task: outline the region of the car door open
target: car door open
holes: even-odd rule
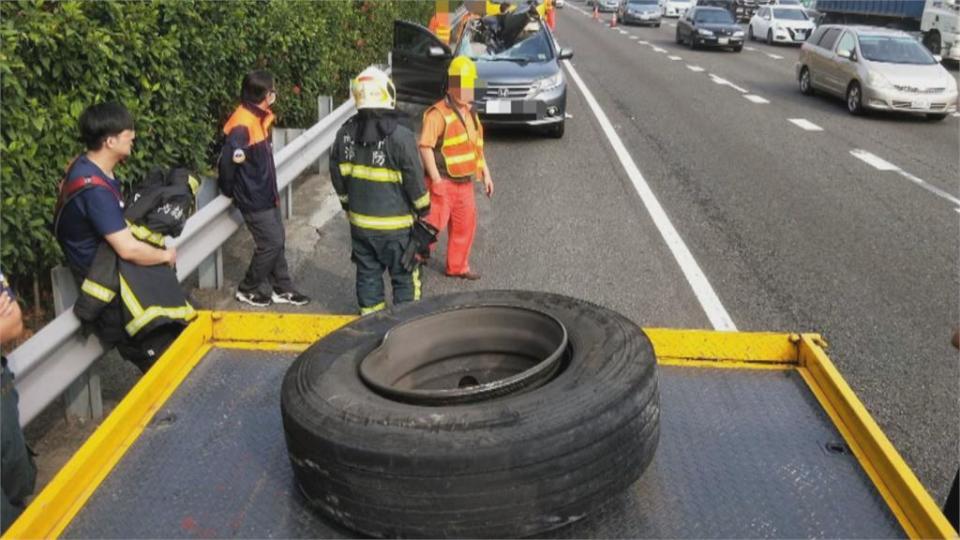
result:
[[[441,98],[446,89],[447,78],[446,71],[452,57],[451,49],[429,30],[421,25],[406,21],[394,21],[394,42],[391,56],[393,81],[396,88],[399,100],[420,103],[432,103]]]

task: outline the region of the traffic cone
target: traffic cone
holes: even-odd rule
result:
[[[611,28],[615,28],[617,25],[617,17],[616,12],[614,12],[611,20],[610,25]]]
[[[598,6],[594,4],[593,17],[591,17],[595,20],[599,20],[599,15]]]

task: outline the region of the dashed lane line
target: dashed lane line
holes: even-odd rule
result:
[[[766,104],[770,103],[769,100],[757,95],[747,94],[743,96],[750,101],[754,103],[761,104]]]
[[[654,45],[653,49],[655,52],[662,53],[666,53],[667,51],[668,50],[655,46]]]
[[[736,331],[736,326],[704,273],[672,223],[606,115],[569,60],[563,60],[566,68],[590,107],[649,214],[675,259],[714,328],[718,330]]]
[[[682,57],[678,56],[671,55],[667,58],[673,61],[678,61],[682,60]]]
[[[643,40],[639,40],[638,43],[638,44],[645,45],[649,45],[651,44],[647,41]]]
[[[865,150],[859,149],[850,150],[850,154],[875,168],[880,171],[891,171],[896,173],[922,188],[935,195],[950,202],[959,208],[960,206],[960,199],[928,183],[922,179],[879,157]],[[960,208],[956,210],[960,213]]]
[[[694,72],[703,72],[704,68],[694,65],[687,65],[686,67],[690,70]]]
[[[744,49],[748,51],[752,51],[753,52],[757,50],[756,48],[748,46],[745,46]]]
[[[776,60],[780,60],[784,58],[785,57],[775,54],[765,53],[767,56],[771,58]]]
[[[806,131],[823,131],[823,128],[813,123],[808,120],[800,118],[792,118],[787,120]]]
[[[728,86],[744,94],[745,94],[749,91],[727,80],[712,73],[708,73],[709,77],[711,78],[713,82],[719,85]]]
[[[630,34],[629,39],[633,40],[637,40],[639,38],[635,35],[631,35]]]

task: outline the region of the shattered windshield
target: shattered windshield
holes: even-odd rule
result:
[[[491,25],[485,26],[483,21],[477,21],[472,31],[468,33],[461,42],[458,53],[469,57],[474,60],[529,62],[544,62],[553,58],[553,52],[547,32],[543,30],[539,22],[530,22],[523,27],[522,31],[516,32],[511,36],[507,35],[497,27]]]

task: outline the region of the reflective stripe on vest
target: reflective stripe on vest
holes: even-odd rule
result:
[[[162,316],[174,320],[190,321],[197,315],[194,309],[189,303],[179,307],[170,307],[154,306],[144,309],[129,286],[124,277],[119,275],[121,296],[125,306],[132,316],[132,320],[125,326],[127,334],[133,337],[144,327],[157,318]]]
[[[478,173],[483,161],[481,154],[483,146],[483,141],[480,123],[475,113],[471,113],[478,139],[474,142],[470,140],[466,127],[453,110],[449,107],[445,101],[441,101],[432,106],[442,114],[445,124],[443,139],[440,150],[446,172],[451,178],[460,178],[472,176]]]
[[[104,303],[110,303],[116,295],[115,292],[89,279],[85,279],[81,286],[81,291],[91,296]]]
[[[399,170],[390,169],[379,167],[371,167],[364,165],[346,162],[339,165],[341,175],[346,176],[350,176],[357,179],[379,182],[386,182],[399,183],[403,180]]]
[[[375,230],[399,230],[413,226],[413,215],[387,216],[370,216],[350,211],[348,214],[348,219],[351,224],[360,228]]]

